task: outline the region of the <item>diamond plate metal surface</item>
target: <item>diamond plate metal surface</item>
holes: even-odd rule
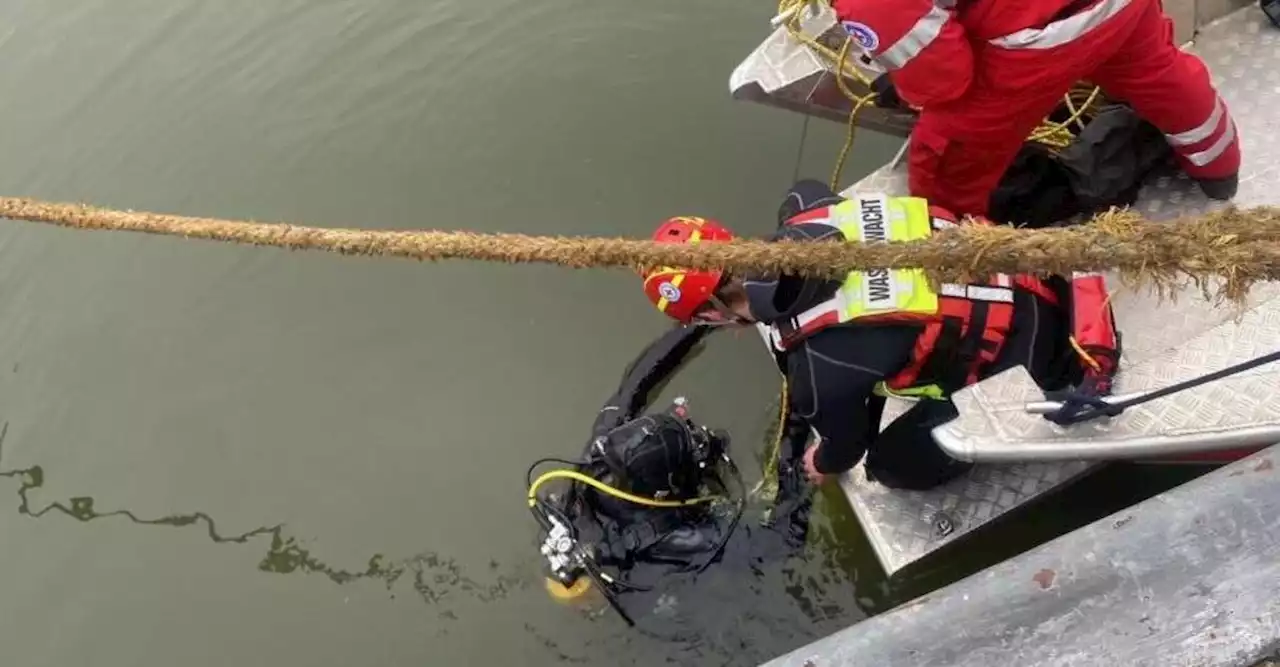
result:
[[[1197,450],[1218,444],[1228,448],[1280,442],[1280,370],[1273,364],[1133,407],[1115,418],[1062,427],[1025,411],[1027,401],[1043,400],[1043,396],[1024,369],[1017,368],[955,393],[955,402],[962,416],[938,430],[934,435],[949,452],[966,459],[978,461],[1012,461],[1089,458],[1131,458],[1136,451],[1168,452]],[[1145,392],[1249,360],[1280,348],[1280,299],[1272,299],[1247,312],[1240,320],[1227,322],[1120,372],[1115,381],[1118,393]]]
[[[938,488],[922,492],[893,490],[868,481],[861,465],[841,478],[841,485],[881,564],[889,575],[968,535],[1001,516],[1073,480],[1094,465],[1085,461],[1062,464],[1028,463],[1009,465],[977,465],[965,476]]]
[[[1064,486],[1097,464],[1083,461],[977,465],[967,476],[929,492],[893,492],[867,480],[861,466],[840,479],[843,490],[889,575],[976,531],[994,519]],[[1124,369],[1118,381],[1121,391],[1138,391],[1159,386],[1257,354],[1273,351],[1280,342],[1280,285],[1268,284],[1254,289],[1249,310],[1238,324],[1232,319],[1240,313],[1208,304],[1196,290],[1184,289],[1173,302],[1160,302],[1151,294],[1125,289],[1113,277],[1118,323],[1125,334]],[[1280,75],[1274,56],[1280,52],[1280,36],[1253,7],[1238,12],[1202,29],[1193,48],[1208,64],[1217,87],[1231,109],[1241,137],[1245,163],[1236,204],[1242,206],[1274,204],[1280,181]],[[1180,433],[1214,424],[1237,423],[1262,424],[1279,418],[1280,375],[1273,369],[1261,369],[1239,379],[1217,383],[1180,401],[1154,403],[1126,417],[1135,429],[1167,428]],[[1160,178],[1145,186],[1136,209],[1155,220],[1206,212],[1224,205],[1206,199],[1191,180],[1181,175]],[[854,185],[849,191],[906,193],[906,167],[885,167]],[[1006,393],[1023,392],[1018,408],[1025,415],[1022,403],[1040,398],[1039,391],[1011,383]],[[910,404],[900,401],[887,410],[885,424]],[[987,424],[992,432],[1011,425]],[[1048,423],[1034,416],[1036,429]],[[1226,413],[1217,406],[1234,405]]]

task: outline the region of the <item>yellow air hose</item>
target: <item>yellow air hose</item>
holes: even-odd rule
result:
[[[559,469],[546,472],[539,476],[529,487],[527,500],[531,508],[537,504],[536,490],[548,481],[554,479],[570,479],[585,484],[613,497],[639,505],[656,508],[680,508],[720,500],[722,496],[705,496],[684,500],[675,501],[652,499],[632,494],[575,471],[564,469]]]
[[[720,499],[720,496],[706,496],[680,501],[669,501],[647,498],[629,493],[573,470],[557,469],[542,473],[529,487],[527,499],[530,507],[534,507],[538,501],[536,494],[540,486],[553,479],[568,479],[585,484],[613,497],[643,506],[657,508],[680,508],[709,502]],[[579,600],[593,589],[589,578],[581,577],[569,586],[549,577],[544,577],[544,585],[549,595],[558,602],[567,603]]]

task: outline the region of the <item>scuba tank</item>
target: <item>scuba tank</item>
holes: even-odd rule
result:
[[[655,341],[628,367],[619,388],[598,414],[591,438],[578,461],[541,460],[530,467],[528,503],[543,532],[540,550],[545,559],[549,593],[563,600],[576,599],[592,587],[599,591],[628,624],[634,624],[618,601],[618,595],[630,590],[648,590],[627,580],[628,572],[639,563],[653,563],[682,572],[698,572],[715,561],[741,518],[746,494],[737,469],[728,454],[728,434],[701,426],[689,418],[687,402],[679,397],[663,412],[638,415],[648,402],[648,394],[676,369],[706,333],[706,327],[677,327]],[[573,467],[547,471],[532,479],[537,466],[552,461],[567,463]],[[736,483],[736,504],[721,474],[727,472]],[[557,494],[547,491],[547,483],[553,480],[569,481]],[[736,508],[726,513],[724,500]]]

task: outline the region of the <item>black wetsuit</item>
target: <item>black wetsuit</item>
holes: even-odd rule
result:
[[[950,400],[922,400],[882,431],[878,432],[885,400],[872,394],[877,383],[900,372],[907,365],[921,328],[917,325],[847,325],[821,330],[778,359],[791,388],[791,409],[796,421],[815,427],[824,440],[814,460],[819,471],[830,474],[848,471],[866,454],[867,472],[888,487],[929,488],[963,473],[968,466],[946,456],[930,437],[929,429],[956,416]],[[1015,311],[1011,331],[1000,357],[984,372],[984,378],[1017,365],[1025,365],[1044,390],[1060,389],[1074,380],[1078,369],[1066,341],[1070,323],[1063,312],[1023,290],[1015,290]],[[831,297],[841,281],[782,277],[747,277],[745,283],[753,316],[764,324],[795,315]],[[827,225],[781,225],[799,212],[831,205],[843,200],[824,185],[815,181],[801,181],[790,190],[779,212],[779,228],[774,239],[816,240],[833,232]],[[794,422],[789,430],[794,437],[803,438],[808,430]],[[792,444],[792,456],[800,449]]]

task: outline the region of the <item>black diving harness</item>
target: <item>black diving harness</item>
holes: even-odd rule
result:
[[[689,418],[686,400],[678,397],[665,412],[639,415],[649,402],[649,394],[678,368],[710,328],[694,326],[673,328],[649,346],[628,368],[618,389],[597,415],[592,437],[579,460],[544,458],[534,462],[526,472],[528,506],[544,532],[539,550],[546,560],[549,587],[560,586],[568,598],[584,590],[589,581],[629,626],[635,623],[617,599],[622,592],[650,590],[627,580],[628,567],[653,555],[655,562],[683,566],[681,570],[699,572],[717,560],[745,510],[746,492],[739,470],[728,453],[728,435],[696,424]],[[727,521],[712,509],[716,501],[732,500],[718,471],[723,466],[737,485],[736,509]],[[554,480],[570,481],[559,493],[548,492],[545,485]],[[548,462],[569,466],[533,476],[537,468]]]

